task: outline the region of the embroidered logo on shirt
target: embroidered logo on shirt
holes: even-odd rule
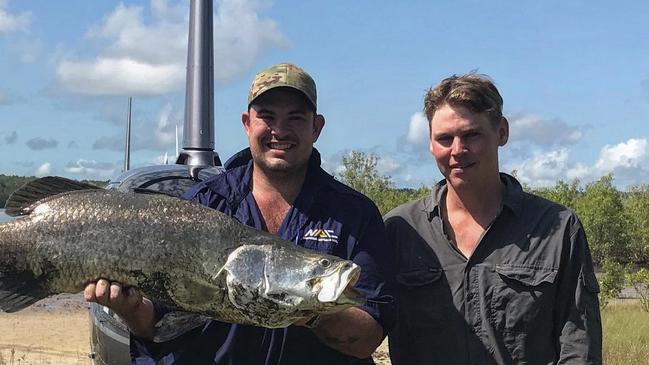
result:
[[[333,230],[317,229],[309,229],[302,238],[305,240],[309,240],[323,242],[329,242],[338,243],[338,236],[334,235],[335,232]]]

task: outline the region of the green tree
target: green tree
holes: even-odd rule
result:
[[[594,261],[601,264],[607,259],[619,262],[628,262],[626,221],[624,214],[621,193],[612,186],[613,174],[607,174],[597,181],[587,184],[583,196],[576,203],[575,209],[583,224],[592,250]]]
[[[575,180],[571,183],[568,183],[560,179],[553,187],[536,189],[533,193],[570,208],[575,209],[577,202],[584,194],[579,185],[579,180]]]
[[[382,214],[384,214],[388,212],[394,208],[400,205],[413,200],[418,199],[431,193],[431,189],[425,186],[421,186],[416,189],[407,189],[403,188],[391,189],[388,193],[384,195],[381,199],[380,209]]]
[[[612,260],[604,260],[602,265],[603,275],[600,279],[601,290],[599,294],[600,306],[603,310],[611,300],[617,298],[624,287],[625,281],[625,267],[621,264]]]
[[[26,183],[34,179],[34,177],[10,176],[0,174],[0,208],[4,208],[6,201],[11,194],[20,187]]]
[[[382,212],[385,208],[385,203],[392,198],[387,196],[392,194],[393,186],[390,176],[378,174],[377,165],[380,158],[375,154],[367,154],[363,152],[356,151],[352,151],[349,155],[344,157],[342,162],[344,169],[340,177],[341,181],[373,200]]]
[[[630,259],[636,263],[645,263],[649,261],[649,185],[641,185],[631,187],[624,202],[624,206],[625,218],[627,222],[628,232],[628,248]]]
[[[645,312],[649,312],[649,269],[643,268],[634,273],[628,274],[627,278],[629,282],[634,288],[640,297],[641,306]]]
[[[341,181],[370,198],[377,206],[383,215],[395,207],[408,201],[416,199],[430,193],[430,188],[423,186],[417,189],[399,189],[395,188],[390,176],[382,175],[378,172],[377,166],[380,159],[376,154],[367,154],[363,152],[353,151],[342,159],[344,170],[339,177]]]

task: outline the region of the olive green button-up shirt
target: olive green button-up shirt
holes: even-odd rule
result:
[[[463,365],[498,364],[601,364],[602,334],[597,294],[599,289],[583,227],[574,213],[565,207],[525,192],[512,176],[500,174],[506,188],[500,213],[483,235],[470,258],[466,258],[446,235],[438,204],[447,191],[445,181],[438,183],[430,196],[402,205],[384,216],[389,240],[394,247],[397,262],[398,312],[397,325],[389,336],[390,352],[393,365],[427,365],[442,364]]]

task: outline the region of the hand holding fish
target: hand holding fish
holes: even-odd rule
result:
[[[105,279],[100,279],[95,282],[88,283],[84,291],[84,299],[89,302],[94,302],[109,308],[125,321],[131,332],[139,337],[146,338],[152,337],[154,333],[155,317],[153,305],[149,299],[142,297],[139,291],[131,287],[124,288],[123,285],[117,282],[110,282]]]

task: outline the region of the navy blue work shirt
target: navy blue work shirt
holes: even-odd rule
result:
[[[314,149],[310,158],[306,179],[300,192],[279,230],[278,235],[301,246],[352,260],[361,267],[361,275],[355,287],[371,301],[361,307],[381,324],[385,335],[392,325],[395,313],[391,303],[385,303],[385,298],[390,296],[386,278],[392,278],[391,262],[382,218],[374,203],[366,197],[337,181],[320,167],[320,154]],[[166,343],[154,344],[131,336],[131,355],[134,364],[176,364],[262,365],[374,364],[373,359],[359,359],[340,353],[321,342],[310,329],[298,326],[274,329],[211,321],[204,326]],[[262,219],[250,189],[252,162],[249,149],[245,149],[232,157],[225,165],[226,171],[196,185],[185,194],[185,198],[224,212],[246,225],[262,229]],[[376,302],[371,300],[382,298]]]

